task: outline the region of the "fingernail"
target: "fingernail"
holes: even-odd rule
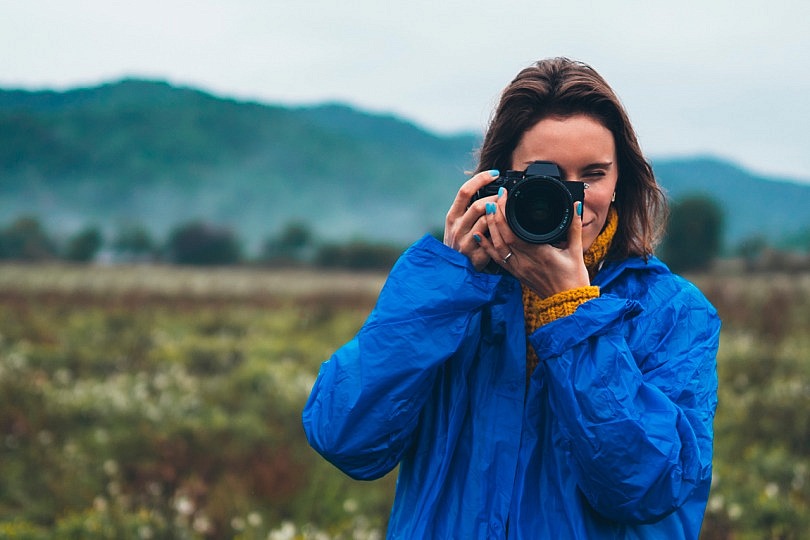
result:
[[[486,214],[490,215],[495,214],[496,210],[496,206],[495,203],[489,202],[487,203],[486,204]]]
[[[478,243],[480,243],[482,240],[481,236],[480,236],[477,234],[473,234],[473,236],[474,240]]]
[[[494,178],[498,177],[500,175],[499,170],[495,169],[489,171],[489,174]]]
[[[504,187],[500,187],[498,191],[498,198],[502,197],[506,191]]]
[[[583,212],[583,203],[578,201],[576,211],[578,216],[581,217]]]

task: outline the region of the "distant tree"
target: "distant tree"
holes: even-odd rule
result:
[[[32,216],[25,216],[19,218],[6,228],[0,232],[0,258],[25,261],[40,261],[55,258],[57,254],[55,242],[50,238],[38,219]]]
[[[720,253],[722,241],[723,223],[722,211],[719,206],[713,199],[700,195],[684,197],[672,205],[667,232],[662,247],[662,257],[673,270],[677,272],[705,270]]]
[[[755,235],[747,238],[741,241],[734,250],[734,254],[744,262],[747,269],[751,270],[767,251],[769,247],[767,239],[761,235]]]
[[[780,245],[786,249],[800,251],[806,253],[810,253],[810,226],[805,226],[797,231],[786,236]]]
[[[307,262],[315,248],[315,236],[308,224],[298,221],[294,221],[287,224],[278,235],[267,239],[264,245],[261,256],[264,261],[274,264],[299,264]]]
[[[69,239],[65,252],[65,259],[76,262],[91,262],[97,255],[103,244],[103,236],[100,229],[96,226],[90,226],[78,232]]]
[[[147,260],[153,258],[157,250],[157,246],[148,230],[141,226],[128,226],[119,231],[113,242],[112,247],[117,257],[126,260]]]
[[[344,244],[328,244],[319,248],[315,260],[316,265],[326,268],[341,268],[357,270],[389,270],[402,252],[401,248],[389,244],[373,243],[361,240],[357,240]]]
[[[170,235],[167,245],[168,256],[171,261],[179,264],[200,265],[229,265],[238,263],[241,259],[241,250],[239,242],[235,235],[230,229],[224,228],[201,222],[192,222],[176,227]]]

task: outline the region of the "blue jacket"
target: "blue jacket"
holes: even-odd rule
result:
[[[601,287],[601,296],[580,306],[575,313],[545,325],[529,336],[541,362],[527,384],[525,328],[520,285],[513,277],[476,272],[465,256],[426,236],[404,253],[391,272],[372,313],[359,333],[323,364],[302,417],[309,444],[353,479],[376,479],[400,465],[396,496],[387,531],[390,539],[508,538],[513,539],[659,539],[698,538],[711,480],[712,445],[717,383],[715,362],[720,322],[714,309],[694,286],[672,273],[658,259],[632,259],[604,265],[592,283]]]

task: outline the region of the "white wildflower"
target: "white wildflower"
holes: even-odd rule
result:
[[[201,534],[208,534],[212,532],[213,526],[210,520],[207,516],[203,515],[199,515],[195,517],[192,527],[195,531]]]
[[[343,503],[343,509],[348,513],[354,513],[358,510],[359,506],[358,502],[352,498],[347,498]]]
[[[288,521],[284,521],[279,528],[271,531],[268,535],[268,540],[292,540],[295,538],[297,531],[296,526],[292,522]]]
[[[248,524],[252,527],[260,527],[263,521],[261,515],[257,512],[251,512],[247,517]]]
[[[243,531],[246,527],[246,523],[243,517],[237,516],[231,519],[231,527],[235,530],[239,531]]]
[[[195,507],[193,501],[189,497],[185,495],[180,495],[175,501],[175,510],[180,514],[186,516],[193,514]]]
[[[742,506],[736,503],[731,503],[728,508],[728,517],[733,521],[735,521],[742,517],[743,511]]]
[[[707,506],[709,511],[713,513],[717,513],[723,509],[725,504],[724,497],[721,495],[715,495],[710,498]]]
[[[114,476],[118,473],[119,469],[118,463],[113,459],[106,459],[103,465],[103,469],[105,473],[109,476]]]

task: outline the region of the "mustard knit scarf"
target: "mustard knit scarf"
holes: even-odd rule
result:
[[[547,298],[541,298],[527,287],[523,285],[522,292],[527,337],[541,326],[559,318],[572,314],[580,304],[599,296],[599,288],[595,286],[584,287],[562,292]],[[591,279],[595,276],[610,247],[617,229],[618,221],[618,215],[614,207],[611,207],[604,227],[593,243],[584,254],[584,261]],[[539,362],[533,347],[527,342],[527,378],[531,375]]]

